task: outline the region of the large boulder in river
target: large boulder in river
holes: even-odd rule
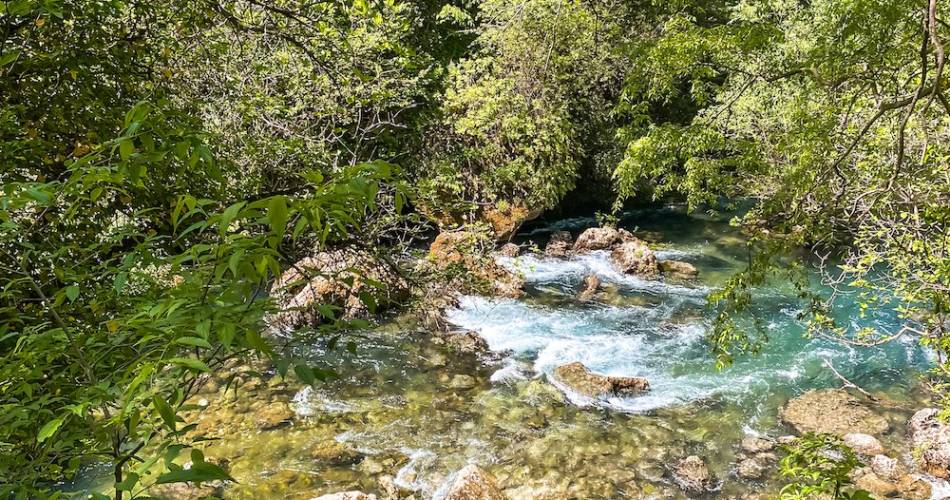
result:
[[[649,390],[649,382],[645,379],[637,377],[625,377],[609,376],[592,373],[585,365],[579,362],[573,362],[568,364],[559,366],[554,370],[554,379],[576,392],[591,398],[632,395],[644,392]]]
[[[612,249],[611,256],[614,263],[622,272],[647,277],[652,277],[657,275],[659,270],[656,257],[651,249],[641,240],[634,238],[623,242]]]
[[[628,231],[611,227],[596,227],[587,229],[580,235],[574,243],[573,248],[574,252],[583,252],[599,250],[608,250],[624,242],[633,239],[637,239]]]
[[[569,255],[572,249],[573,242],[571,234],[566,231],[556,231],[551,236],[544,250],[545,255],[555,257],[565,257]]]
[[[665,274],[677,278],[690,278],[695,276],[699,273],[695,266],[687,262],[671,260],[658,261],[659,270]]]
[[[926,473],[943,478],[950,478],[950,426],[941,420],[939,416],[940,412],[935,408],[927,408],[915,413],[909,422],[909,430],[916,460],[919,467]]]
[[[688,496],[698,496],[714,488],[712,477],[704,460],[697,456],[689,456],[677,462],[672,470],[672,474],[675,481],[683,490]]]
[[[505,498],[498,487],[493,476],[487,472],[475,465],[467,465],[456,474],[445,495],[443,500],[504,500]]]
[[[585,302],[591,300],[597,292],[601,284],[601,280],[597,275],[592,273],[586,276],[583,283],[585,288],[578,294],[578,300]]]
[[[846,391],[841,389],[823,389],[810,391],[789,401],[780,412],[781,419],[801,433],[827,433],[843,436],[850,433],[861,433],[875,435],[885,432],[888,428],[888,421],[882,416],[877,414]]]
[[[444,270],[452,266],[459,266],[470,279],[464,279],[457,285],[465,291],[484,293],[502,297],[517,298],[524,294],[524,279],[495,262],[487,253],[488,244],[484,237],[473,231],[460,230],[440,233],[430,245],[428,260],[435,268]]]
[[[277,302],[281,310],[265,319],[271,330],[285,331],[307,325],[319,324],[325,317],[315,309],[316,305],[330,305],[341,309],[345,318],[363,317],[370,313],[360,294],[372,293],[378,307],[382,308],[406,298],[409,292],[409,285],[398,269],[366,250],[348,247],[321,252],[301,260],[284,272],[271,288],[271,294]],[[381,282],[383,289],[377,287]]]

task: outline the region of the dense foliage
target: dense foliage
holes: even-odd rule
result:
[[[284,268],[317,249],[352,244],[398,254],[420,227],[400,214],[406,205],[442,226],[489,223],[499,236],[545,210],[597,201],[602,209],[621,209],[625,200],[684,199],[693,210],[717,210],[724,200],[751,199],[753,209],[738,221],[751,233],[749,268],[711,297],[719,318],[711,340],[723,364],[762,342],[746,313],[758,283],[777,278],[804,283],[803,267],[786,256],[803,246],[827,256],[827,280],[842,291],[831,298],[806,294],[813,333],[865,346],[912,334],[950,360],[950,228],[950,118],[944,48],[948,27],[936,0],[672,0],[458,0],[276,0],[13,0],[0,2],[0,495],[40,495],[93,460],[109,463],[117,484],[116,498],[139,495],[150,482],[222,478],[227,474],[196,452],[188,472],[171,461],[187,447],[189,426],[176,415],[205,374],[235,358],[279,356],[263,332],[262,317],[275,307],[265,292]],[[908,322],[899,332],[850,331],[830,320],[829,308],[846,292],[867,307],[897,307]],[[295,374],[308,382],[328,375],[319,367],[296,365]],[[327,320],[339,319],[331,307],[320,307]]]

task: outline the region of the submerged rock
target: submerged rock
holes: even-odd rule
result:
[[[458,374],[453,377],[449,383],[449,387],[453,389],[460,389],[464,390],[474,388],[477,384],[475,378],[469,375],[462,374]]]
[[[880,477],[887,480],[897,480],[901,477],[906,474],[906,472],[897,459],[892,458],[884,455],[877,455],[871,458],[869,465],[870,465],[872,471]]]
[[[347,491],[345,492],[341,492],[324,495],[310,499],[313,500],[376,500],[376,496],[373,494],[368,494],[358,491]]]
[[[925,472],[934,476],[944,478],[950,478],[950,426],[939,419],[939,410],[935,408],[928,408],[916,412],[909,421],[909,430],[918,466]]]
[[[357,463],[363,458],[358,452],[345,444],[334,440],[326,440],[317,443],[310,448],[310,457],[317,461],[332,465],[349,465]]]
[[[740,461],[737,465],[736,473],[738,477],[748,480],[760,479],[764,475],[766,468],[760,461],[754,458],[748,458]]]
[[[556,231],[551,236],[544,250],[545,255],[553,257],[565,257],[569,255],[572,249],[573,241],[571,234],[566,231]]]
[[[511,258],[514,258],[519,256],[521,252],[521,247],[514,243],[507,243],[497,250],[497,252],[499,255]]]
[[[636,238],[628,231],[611,227],[596,227],[587,229],[578,237],[573,246],[574,252],[582,252],[600,250],[608,250],[622,243]]]
[[[634,238],[623,242],[612,249],[611,258],[614,263],[622,272],[641,276],[650,277],[656,276],[659,270],[655,255],[651,249],[641,240]]]
[[[884,498],[896,494],[898,490],[896,485],[879,477],[872,471],[857,478],[855,484],[858,488],[870,492],[874,498]]]
[[[659,270],[665,274],[668,274],[675,277],[684,278],[694,277],[698,274],[698,270],[691,264],[686,262],[670,260],[659,261],[658,264]]]
[[[458,331],[437,332],[438,338],[442,340],[449,348],[462,353],[467,353],[479,355],[483,355],[490,352],[488,344],[477,332],[470,330]]]
[[[277,402],[268,404],[258,411],[256,415],[256,419],[258,426],[261,430],[270,430],[279,428],[290,424],[295,414],[288,403],[284,402]]]
[[[197,500],[210,497],[219,497],[223,489],[224,483],[220,481],[212,481],[199,484],[191,483],[171,483],[155,485],[148,488],[148,493],[151,497],[164,500]]]
[[[843,389],[823,389],[810,391],[789,401],[780,411],[781,418],[799,433],[813,432],[818,433],[827,433],[843,436],[850,433],[881,434],[889,428],[886,418],[874,413],[857,399]]]
[[[638,394],[649,390],[649,382],[645,379],[638,377],[621,377],[596,374],[590,371],[586,366],[579,362],[575,362],[559,366],[554,371],[554,378],[574,391],[586,396],[594,398],[612,396],[621,396]]]
[[[770,439],[752,436],[744,438],[741,442],[741,447],[743,451],[754,454],[773,450],[775,447],[775,441]]]
[[[592,299],[598,290],[601,284],[601,281],[596,274],[588,274],[584,280],[584,289],[578,294],[578,300],[586,302]]]
[[[878,439],[871,435],[860,433],[848,433],[843,438],[844,444],[860,455],[872,456],[884,453],[884,448]]]
[[[696,496],[713,489],[713,481],[707,466],[703,459],[697,456],[690,456],[678,461],[672,472],[674,480],[683,490],[687,495]]]
[[[494,478],[492,475],[475,465],[467,465],[458,472],[448,489],[443,500],[504,500],[505,498],[498,487]]]

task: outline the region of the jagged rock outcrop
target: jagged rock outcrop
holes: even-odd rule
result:
[[[689,456],[676,463],[672,471],[672,474],[675,481],[683,490],[688,496],[698,496],[710,490],[714,489],[713,479],[704,460],[697,456]]]
[[[885,432],[888,428],[887,420],[874,412],[845,390],[839,389],[824,389],[810,391],[789,401],[780,412],[781,419],[801,433],[811,432],[820,433],[827,433],[843,436],[850,433],[861,433],[875,435]]]
[[[515,203],[506,205],[503,209],[495,207],[489,208],[482,211],[482,218],[489,223],[494,233],[495,239],[499,241],[505,241],[511,238],[522,224],[536,218],[542,213],[543,209],[531,209],[520,204]]]
[[[430,245],[428,261],[438,269],[445,269],[454,265],[460,266],[472,279],[462,281],[458,287],[464,290],[471,287],[474,281],[478,287],[476,291],[502,297],[517,298],[524,294],[524,279],[498,264],[483,251],[484,243],[475,232],[467,231],[441,232]]]
[[[507,243],[499,248],[496,253],[502,256],[512,258],[518,257],[521,253],[521,247],[514,243]]]
[[[927,408],[916,412],[909,421],[909,431],[918,467],[926,473],[943,478],[950,478],[950,426],[939,418],[939,410],[935,408]]]
[[[652,250],[642,240],[634,239],[625,241],[612,249],[611,254],[611,258],[614,263],[622,272],[647,277],[653,277],[659,274],[659,270],[656,258]]]
[[[566,257],[572,252],[573,240],[571,234],[566,231],[556,231],[551,236],[544,250],[545,255],[553,257]]]
[[[376,300],[376,307],[383,308],[406,298],[409,293],[409,286],[398,270],[368,251],[354,248],[343,248],[319,253],[303,259],[284,272],[271,288],[271,294],[280,306],[280,311],[267,317],[265,321],[272,332],[288,331],[302,326],[319,324],[326,319],[314,306],[329,305],[341,309],[345,318],[363,317],[370,313],[369,308],[360,297],[361,293],[370,292]],[[377,282],[386,286],[381,290],[376,287]]]
[[[645,379],[638,377],[622,377],[601,375],[592,372],[579,361],[559,366],[554,370],[553,377],[558,381],[577,393],[593,398],[616,396],[635,395],[649,390],[649,382]]]
[[[699,274],[697,268],[690,263],[679,261],[669,260],[658,261],[659,270],[663,273],[670,276],[684,279],[694,277]]]
[[[583,284],[584,284],[584,288],[578,295],[578,300],[585,302],[591,300],[597,292],[601,284],[601,281],[596,274],[590,274],[585,277]]]
[[[597,227],[587,229],[579,235],[573,246],[573,252],[586,252],[600,250],[608,250],[626,241],[635,240],[635,236],[627,230],[610,227]]]
[[[843,443],[857,453],[861,455],[870,456],[878,455],[884,453],[884,447],[877,438],[868,434],[860,433],[850,433],[843,436]]]
[[[475,465],[467,465],[458,472],[446,492],[443,500],[504,500],[505,498],[498,487],[496,481],[492,475]]]

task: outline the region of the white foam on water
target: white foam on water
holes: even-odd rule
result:
[[[554,283],[570,285],[578,283],[589,274],[595,274],[604,282],[613,284],[623,289],[666,295],[679,295],[700,298],[704,297],[712,290],[703,286],[690,287],[668,283],[658,279],[646,279],[621,272],[612,264],[608,251],[595,251],[565,259],[529,254],[513,258],[500,256],[496,258],[499,263],[513,272],[520,273],[529,284],[547,284]]]
[[[298,416],[305,417],[313,416],[319,412],[336,414],[341,413],[345,413],[353,411],[353,406],[346,402],[332,399],[325,394],[321,392],[314,391],[313,386],[305,386],[294,395],[291,402],[291,408]]]
[[[428,482],[422,479],[422,469],[430,466],[434,464],[437,457],[435,453],[431,451],[423,449],[404,449],[400,451],[409,456],[409,460],[404,466],[398,470],[394,479],[395,484],[399,487],[413,491],[419,491],[426,490],[429,486]]]

